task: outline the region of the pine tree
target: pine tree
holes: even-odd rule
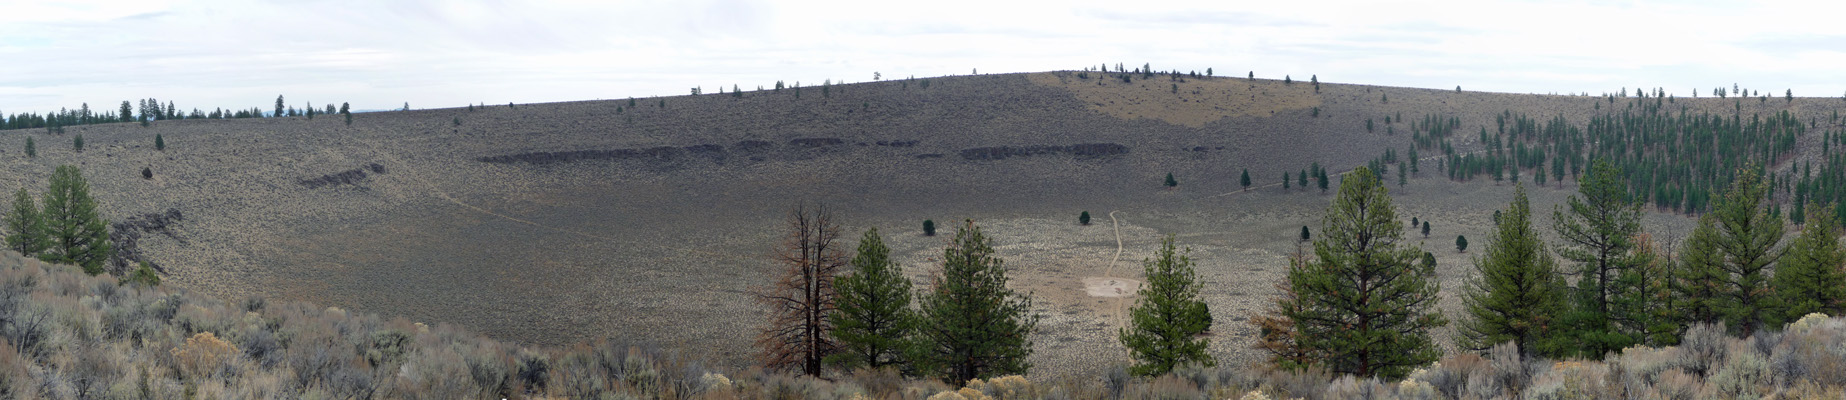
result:
[[[1629,314],[1646,311],[1613,309],[1612,298],[1631,288],[1618,287],[1615,280],[1637,263],[1633,240],[1642,231],[1640,204],[1630,200],[1628,187],[1620,177],[1621,171],[1606,159],[1597,159],[1580,183],[1579,194],[1569,197],[1566,206],[1561,206],[1553,211],[1553,228],[1563,242],[1558,248],[1559,255],[1569,261],[1577,264],[1574,309],[1570,314],[1569,319],[1581,344],[1582,355],[1594,357],[1634,344],[1635,318]],[[1617,329],[1618,324],[1628,329]]]
[[[1330,181],[1329,177],[1325,169],[1320,169],[1316,177],[1317,185],[1324,194],[1329,189]]]
[[[43,252],[49,244],[45,233],[45,221],[35,202],[29,195],[25,189],[21,188],[17,191],[11,210],[5,214],[4,222],[6,229],[5,245],[9,249],[28,257],[36,256]]]
[[[1611,309],[1620,310],[1622,318],[1615,321],[1617,330],[1626,334],[1637,344],[1656,347],[1676,344],[1681,331],[1678,321],[1679,310],[1674,307],[1675,296],[1672,287],[1675,267],[1670,260],[1657,254],[1657,250],[1648,234],[1640,233],[1634,240],[1633,262],[1612,284],[1620,289],[1612,300]]]
[[[48,250],[39,257],[45,261],[77,265],[90,275],[102,274],[104,265],[114,254],[107,232],[107,223],[98,216],[96,203],[89,193],[87,182],[75,166],[63,165],[56,168],[50,180],[50,189],[44,196],[43,214],[49,243]]]
[[[275,103],[275,112],[271,117],[284,117],[285,107],[284,100],[283,96],[279,95]]]
[[[1309,176],[1306,170],[1304,170],[1297,174],[1297,186],[1301,187],[1305,189],[1308,188],[1308,182]]]
[[[1311,238],[1311,234],[1310,230],[1308,226],[1304,225],[1301,229],[1298,236],[1300,242],[1308,242]]]
[[[1422,235],[1426,238],[1430,235],[1431,227],[1430,223],[1426,220],[1421,223],[1421,231]]]
[[[1282,178],[1282,182],[1284,186],[1285,191],[1291,188],[1291,180],[1290,173],[1284,171],[1284,177]]]
[[[1133,374],[1143,376],[1156,376],[1168,373],[1177,367],[1187,365],[1214,366],[1216,361],[1207,353],[1208,339],[1197,337],[1211,328],[1212,320],[1208,306],[1200,299],[1200,286],[1190,258],[1182,254],[1175,254],[1175,238],[1169,234],[1163,241],[1155,259],[1144,261],[1145,286],[1139,291],[1139,299],[1130,311],[1131,325],[1120,330],[1117,337],[1130,351],[1136,362],[1129,370]]]
[[[1464,235],[1458,235],[1456,239],[1455,243],[1457,250],[1461,253],[1465,253],[1466,249],[1468,246],[1468,242]]]
[[[944,252],[942,267],[935,279],[935,284],[920,300],[922,322],[918,326],[919,347],[914,355],[920,371],[933,372],[957,387],[970,380],[1025,373],[1031,367],[1027,359],[1033,351],[1028,337],[1042,317],[1031,312],[1031,298],[1016,293],[1006,287],[1008,280],[1003,260],[994,256],[991,241],[969,220],[965,225],[957,229],[956,235]]]
[[[1091,220],[1090,213],[1087,211],[1081,211],[1079,218],[1080,225],[1084,225],[1086,226],[1090,224]]]
[[[915,317],[911,308],[911,282],[903,275],[900,267],[889,258],[890,250],[884,243],[876,228],[871,228],[863,235],[856,254],[850,262],[854,273],[835,279],[837,309],[829,318],[834,324],[832,334],[839,344],[840,352],[826,359],[831,363],[849,368],[863,366],[875,369],[901,364],[914,327]]]
[[[1247,189],[1252,184],[1248,170],[1244,169],[1242,172],[1240,179],[1240,184],[1243,189]]]
[[[776,255],[778,262],[786,267],[773,285],[756,294],[758,301],[769,307],[767,323],[759,330],[756,340],[760,359],[767,368],[777,370],[798,370],[809,376],[820,376],[823,360],[839,350],[838,344],[831,333],[834,323],[828,316],[836,311],[834,275],[845,262],[843,253],[835,245],[839,231],[825,205],[810,210],[804,206],[797,206],[788,215],[788,231]]]
[[[1739,170],[1724,198],[1711,209],[1718,222],[1719,247],[1723,262],[1719,264],[1727,278],[1728,285],[1719,293],[1719,310],[1724,316],[1725,325],[1731,327],[1740,336],[1748,336],[1764,326],[1768,319],[1773,298],[1768,295],[1769,266],[1780,257],[1781,249],[1777,248],[1784,233],[1783,220],[1770,215],[1764,200],[1770,188],[1759,170],[1753,166],[1747,166]]]
[[[1567,337],[1555,333],[1565,329],[1559,318],[1566,309],[1566,288],[1556,268],[1557,263],[1547,251],[1537,231],[1533,229],[1529,204],[1522,185],[1516,185],[1515,196],[1504,217],[1495,228],[1482,256],[1474,260],[1474,272],[1461,294],[1467,318],[1461,320],[1457,330],[1459,346],[1464,349],[1483,352],[1510,340],[1523,356],[1560,356],[1568,347]]]
[[[1846,271],[1842,271],[1846,258],[1837,240],[1838,225],[1835,218],[1816,217],[1803,226],[1800,234],[1783,255],[1774,272],[1772,286],[1780,318],[1772,319],[1768,323],[1778,325],[1794,321],[1810,313],[1824,313],[1830,315],[1837,315],[1846,310]],[[1809,204],[1810,212],[1818,216],[1824,214],[1819,204]]]
[[[1671,281],[1675,299],[1674,307],[1680,311],[1677,326],[1689,326],[1696,324],[1714,324],[1722,321],[1722,301],[1718,298],[1724,290],[1728,280],[1721,265],[1724,261],[1720,246],[1720,240],[1715,214],[1705,214],[1684,244]]]
[[[923,230],[925,236],[934,236],[936,231],[935,227],[935,223],[931,220],[925,220],[923,223]]]
[[[1403,229],[1384,187],[1370,168],[1360,167],[1342,182],[1339,193],[1327,212],[1320,239],[1313,243],[1314,258],[1295,262],[1288,272],[1287,285],[1296,298],[1283,300],[1279,311],[1293,322],[1294,338],[1304,351],[1324,355],[1320,360],[1334,373],[1395,379],[1405,376],[1411,369],[1434,361],[1442,355],[1428,334],[1428,330],[1448,323],[1435,308],[1439,286],[1433,269],[1421,268],[1417,262],[1423,250],[1399,243]]]
[[[1168,173],[1164,180],[1164,186],[1169,187],[1177,187],[1177,181],[1172,173]]]
[[[26,138],[25,153],[31,158],[36,158],[36,147],[34,139],[29,136]]]
[[[158,151],[164,151],[166,146],[164,142],[164,137],[157,133],[155,140],[155,146]]]
[[[133,107],[129,101],[123,101],[120,106],[119,113],[120,122],[134,122],[133,111]]]
[[[84,148],[84,140],[81,134],[74,136],[73,141],[73,148],[75,152],[82,152]]]

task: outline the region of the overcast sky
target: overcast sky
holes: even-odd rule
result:
[[[426,108],[688,94],[690,87],[770,86],[775,82],[870,81],[876,71],[890,78],[1071,69],[1116,63],[1232,75],[1320,77],[1321,81],[1530,93],[1597,93],[1656,86],[1681,96],[1735,83],[1767,93],[1835,97],[1846,93],[1846,2],[1400,1],[1269,1],[1141,2],[1068,0],[1039,3],[996,1],[863,2],[729,1],[502,1],[137,0],[133,1],[0,1],[0,112],[46,112],[87,102],[94,108],[112,108],[123,100],[153,97],[188,109],[271,107],[279,93],[292,105],[351,102],[355,109]]]

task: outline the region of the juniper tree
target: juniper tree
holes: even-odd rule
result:
[[[1082,211],[1079,216],[1079,221],[1080,225],[1085,225],[1085,226],[1089,225],[1091,220],[1090,213],[1087,211]]]
[[[1822,313],[1838,316],[1846,307],[1846,271],[1842,271],[1846,258],[1837,240],[1838,225],[1835,218],[1822,217],[1824,208],[1816,203],[1807,206],[1816,217],[1803,226],[1800,234],[1783,255],[1774,272],[1772,286],[1778,318],[1770,319],[1770,323],[1776,325],[1794,321],[1810,313]]]
[[[1632,315],[1646,310],[1612,309],[1613,298],[1631,289],[1617,285],[1616,279],[1643,260],[1636,259],[1634,238],[1642,232],[1640,203],[1631,200],[1629,188],[1621,178],[1621,171],[1606,159],[1597,159],[1579,185],[1579,194],[1570,196],[1565,205],[1553,207],[1553,228],[1563,242],[1557,247],[1560,256],[1576,265],[1573,309],[1569,319],[1581,344],[1582,354],[1593,357],[1624,348],[1634,343],[1638,318]]]
[[[21,188],[16,192],[14,201],[11,208],[5,215],[4,221],[6,229],[5,245],[9,249],[28,257],[36,256],[43,252],[49,244],[46,236],[44,219],[35,202],[29,195],[25,189]]]
[[[1522,185],[1516,185],[1514,198],[1506,214],[1492,231],[1486,250],[1473,262],[1474,270],[1461,294],[1467,318],[1461,320],[1457,330],[1459,348],[1484,352],[1499,344],[1511,341],[1520,354],[1526,356],[1540,355],[1551,357],[1561,356],[1568,347],[1568,337],[1558,334],[1566,329],[1559,318],[1567,308],[1565,284],[1557,272],[1557,263],[1546,250],[1538,232],[1532,226],[1530,207]]]
[[[1743,336],[1748,336],[1764,326],[1771,308],[1768,283],[1770,265],[1779,258],[1782,250],[1777,248],[1784,233],[1783,221],[1769,214],[1765,199],[1770,187],[1756,166],[1746,166],[1738,171],[1734,180],[1721,201],[1711,209],[1718,222],[1718,243],[1723,262],[1718,264],[1727,278],[1728,285],[1719,293],[1719,310],[1724,316],[1725,324]]]
[[[89,193],[87,182],[76,166],[65,165],[57,167],[51,178],[49,191],[44,194],[43,209],[46,236],[49,242],[48,250],[39,257],[45,261],[77,265],[90,275],[102,274],[104,265],[114,254],[107,230],[107,222],[99,217],[96,203]]]
[[[919,346],[914,355],[920,371],[931,372],[958,386],[972,379],[1024,373],[1031,367],[1027,359],[1032,352],[1032,343],[1028,338],[1041,317],[1031,311],[1031,299],[1006,288],[1008,280],[1003,260],[994,256],[991,241],[971,222],[960,227],[944,252],[942,268],[935,278],[935,285],[920,298]]]
[[[1401,243],[1403,226],[1397,220],[1396,211],[1379,178],[1368,168],[1360,167],[1341,183],[1339,194],[1328,209],[1320,239],[1313,243],[1314,258],[1293,262],[1287,274],[1287,285],[1295,297],[1281,301],[1281,314],[1292,321],[1299,347],[1323,355],[1320,362],[1335,373],[1394,379],[1404,377],[1411,369],[1433,362],[1442,355],[1427,332],[1448,323],[1435,308],[1439,288],[1433,269],[1421,267],[1417,262],[1423,250]]]
[[[1468,246],[1468,242],[1465,235],[1458,235],[1455,241],[1455,245],[1459,253],[1465,253]]]
[[[1134,307],[1130,309],[1131,325],[1118,331],[1118,338],[1129,350],[1136,363],[1128,369],[1132,374],[1143,376],[1159,376],[1185,365],[1214,366],[1216,361],[1207,353],[1208,339],[1197,337],[1211,328],[1212,320],[1208,306],[1200,299],[1200,286],[1190,258],[1183,254],[1175,254],[1175,237],[1169,234],[1163,241],[1154,259],[1144,260],[1145,282]]]
[[[923,230],[925,236],[934,236],[936,228],[933,220],[928,220],[926,219],[923,223]]]
[[[914,313],[910,308],[912,283],[903,275],[900,267],[889,258],[890,250],[884,243],[876,228],[870,228],[862,237],[855,256],[851,259],[852,273],[835,279],[836,309],[828,318],[835,324],[831,334],[838,343],[840,352],[826,358],[829,362],[849,368],[861,366],[877,369],[902,363],[904,352],[910,347],[909,342],[915,321]]]
[[[769,307],[767,324],[760,328],[756,340],[760,359],[767,368],[778,370],[798,370],[809,376],[820,376],[823,359],[838,351],[839,347],[832,334],[833,322],[828,316],[836,311],[834,275],[845,262],[842,250],[835,247],[839,229],[832,221],[832,216],[823,205],[810,209],[805,206],[797,206],[788,215],[786,236],[776,252],[776,261],[784,266],[783,271],[772,286],[756,294],[758,301]]]

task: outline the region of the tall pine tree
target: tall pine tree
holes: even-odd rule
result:
[[[1718,223],[1718,247],[1723,261],[1719,265],[1728,282],[1719,293],[1719,311],[1724,317],[1725,324],[1733,329],[1735,334],[1747,336],[1762,328],[1769,319],[1773,299],[1769,294],[1770,267],[1780,256],[1782,250],[1778,247],[1784,233],[1784,220],[1771,214],[1765,202],[1770,186],[1759,169],[1753,166],[1747,166],[1737,171],[1736,177],[1720,202],[1713,207],[1712,212]]]
[[[1621,171],[1605,158],[1594,161],[1587,175],[1580,181],[1579,192],[1553,211],[1553,228],[1564,242],[1557,248],[1560,256],[1577,264],[1574,274],[1577,278],[1573,297],[1575,305],[1566,318],[1572,326],[1582,354],[1591,357],[1599,357],[1607,352],[1621,349],[1635,343],[1637,317],[1630,314],[1647,312],[1643,309],[1620,309],[1613,307],[1614,298],[1631,289],[1620,286],[1619,277],[1637,264],[1633,239],[1642,232],[1640,204],[1631,200],[1628,187],[1620,176]]]
[[[1700,218],[1697,226],[1686,240],[1674,269],[1672,281],[1675,300],[1674,307],[1680,311],[1677,325],[1688,327],[1695,323],[1714,324],[1722,321],[1720,293],[1724,290],[1728,280],[1721,266],[1724,260],[1721,250],[1716,217],[1710,213]]]
[[[1320,362],[1334,372],[1368,377],[1401,378],[1414,368],[1433,362],[1442,355],[1428,334],[1429,329],[1446,325],[1446,319],[1435,309],[1439,286],[1432,268],[1424,268],[1417,262],[1423,250],[1401,242],[1403,227],[1379,177],[1368,168],[1361,167],[1342,180],[1338,195],[1328,209],[1320,238],[1313,243],[1314,258],[1293,264],[1287,275],[1289,290],[1296,297],[1283,299],[1277,309],[1293,323],[1295,344],[1304,352],[1323,355]]]
[[[910,309],[912,285],[895,262],[888,257],[890,252],[875,227],[866,231],[859,244],[857,253],[850,261],[853,273],[835,279],[836,309],[830,318],[834,324],[833,335],[839,343],[840,352],[828,358],[829,362],[849,368],[862,366],[877,369],[901,364],[915,323],[914,312]]]
[[[114,254],[107,230],[107,222],[99,217],[95,201],[88,193],[89,187],[76,166],[63,165],[56,168],[50,180],[50,190],[44,195],[43,210],[49,249],[39,257],[45,261],[78,265],[91,276],[104,272],[104,265]]]
[[[1778,325],[1794,321],[1809,313],[1824,313],[1830,315],[1839,315],[1846,307],[1846,273],[1841,270],[1846,258],[1838,242],[1837,232],[1838,228],[1835,218],[1823,217],[1825,208],[1811,203],[1807,208],[1817,217],[1809,220],[1802,228],[1800,236],[1791,244],[1774,271],[1772,285],[1779,317],[1768,322]]]
[[[1501,343],[1512,342],[1522,355],[1556,357],[1569,348],[1567,338],[1556,333],[1565,330],[1560,317],[1567,308],[1566,288],[1557,270],[1557,263],[1547,251],[1537,231],[1532,228],[1531,212],[1523,184],[1516,186],[1514,199],[1494,230],[1481,257],[1474,259],[1474,274],[1461,295],[1468,318],[1461,320],[1458,328],[1459,344],[1463,349],[1484,352]]]
[[[920,298],[921,322],[917,331],[920,344],[913,358],[921,371],[935,373],[956,386],[973,379],[1025,373],[1031,364],[1025,359],[1032,353],[1032,343],[1028,337],[1041,317],[1031,312],[1031,298],[1016,293],[1006,287],[1008,280],[1003,260],[995,257],[991,242],[971,220],[958,228],[955,237],[944,251],[942,269],[936,278],[934,287]]]
[[[1172,371],[1176,367],[1192,364],[1207,366],[1215,365],[1213,358],[1206,352],[1208,339],[1197,337],[1211,328],[1212,320],[1208,306],[1199,298],[1200,286],[1189,256],[1175,253],[1175,238],[1169,234],[1162,242],[1161,247],[1154,259],[1144,261],[1145,286],[1139,291],[1139,299],[1130,311],[1132,322],[1118,333],[1118,338],[1130,351],[1136,362],[1129,371],[1139,376],[1158,376]]]

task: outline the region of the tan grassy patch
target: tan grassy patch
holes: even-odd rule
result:
[[[1268,116],[1280,111],[1306,109],[1321,105],[1321,99],[1310,82],[1302,81],[1286,84],[1280,81],[1263,79],[1255,80],[1239,78],[1183,78],[1183,82],[1174,81],[1165,75],[1156,75],[1151,79],[1142,79],[1140,75],[1134,75],[1131,83],[1123,83],[1118,74],[1088,73],[1089,79],[1079,78],[1075,72],[1028,73],[1028,80],[1034,84],[1064,88],[1080,99],[1091,109],[1124,119],[1149,118],[1195,128],[1223,118],[1237,116]]]

